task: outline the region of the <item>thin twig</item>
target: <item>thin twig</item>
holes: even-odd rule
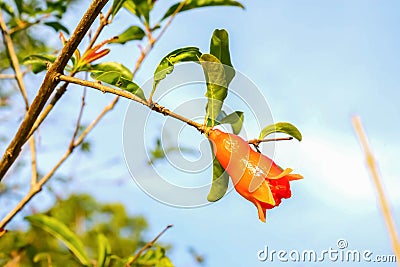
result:
[[[142,64],[143,61],[152,49],[157,41],[162,37],[168,27],[169,27],[176,15],[183,7],[186,4],[187,0],[186,1],[182,1],[180,4],[160,31],[160,32],[156,38],[153,38],[149,26],[146,26],[146,32],[148,39],[148,43],[144,49],[141,49],[141,54],[137,60],[134,70],[132,72],[134,77],[137,72]],[[152,96],[150,96],[149,100],[150,100],[151,103]]]
[[[11,63],[11,66],[15,73],[14,77],[16,81],[24,101],[27,113],[29,109],[29,101],[25,85],[23,78],[24,74],[21,70],[19,61],[16,53],[14,47],[11,36],[8,30],[4,20],[2,16],[2,12],[0,10],[0,25],[3,37],[4,44],[5,44],[9,59]],[[32,167],[31,176],[31,187],[37,182],[37,167],[36,152],[35,137],[31,136],[29,140],[30,151],[31,155],[31,169]]]
[[[29,142],[30,149],[31,153],[31,187],[32,187],[36,184],[38,179],[37,162],[36,146],[35,137],[33,136],[31,136]]]
[[[12,28],[9,30],[9,34],[11,35],[16,32],[24,30],[32,26],[36,25],[40,23],[44,20],[50,16],[50,14],[47,14],[39,18],[33,22],[24,22],[23,24],[17,25],[18,26]]]
[[[282,141],[286,141],[291,140],[294,138],[292,137],[284,137],[282,138],[273,138],[258,140],[260,139],[253,139],[248,141],[249,144],[252,144],[258,146],[260,143],[265,142],[269,142]]]
[[[397,259],[400,259],[400,245],[396,229],[395,224],[383,186],[380,175],[378,171],[378,167],[370,148],[369,143],[360,118],[355,115],[352,119],[352,123],[362,148],[365,154],[367,165],[373,180],[374,185],[376,190],[377,196],[380,206],[392,244],[393,249]],[[400,266],[400,261],[398,261],[396,265]]]
[[[0,74],[0,79],[15,79],[16,78],[15,74]]]
[[[106,15],[107,16],[103,16],[101,12],[100,15],[100,23],[95,33],[91,39],[86,51],[92,48],[97,40],[99,36],[104,28],[106,26],[110,23],[109,19],[112,13],[112,7],[113,9],[112,5],[109,10]]]
[[[86,91],[86,86],[83,91],[82,97],[81,100],[81,106],[76,123],[76,126],[73,135],[71,139],[70,146],[73,146],[76,138],[79,132],[80,127],[84,109],[85,105]]]
[[[127,262],[125,266],[128,267],[132,264],[141,256],[143,252],[149,249],[154,246],[154,245],[157,241],[169,228],[173,227],[172,223],[171,225],[166,226],[166,228],[161,231],[154,239],[146,244],[136,253],[132,259]]]
[[[162,106],[157,103],[150,103],[131,93],[127,91],[113,88],[109,87],[97,82],[92,82],[68,76],[63,75],[59,75],[58,78],[63,81],[80,85],[85,86],[99,90],[104,93],[109,93],[129,99],[139,103],[153,110],[166,116],[172,117],[186,123],[194,127],[200,131],[200,132],[204,132],[204,126],[189,119],[173,112],[163,106]]]
[[[29,109],[12,140],[5,151],[0,162],[0,182],[15,160],[19,155],[22,147],[25,143],[32,127],[49,98],[58,84],[57,80],[55,79],[58,74],[63,72],[64,68],[89,29],[95,19],[108,0],[93,0],[88,9],[77,26],[74,32],[63,48],[56,60],[50,67],[38,92]]]
[[[30,188],[29,192],[23,198],[12,211],[6,215],[0,223],[0,229],[5,227],[15,215],[23,209],[26,205],[35,195],[41,191],[43,187],[59,168],[69,157],[73,152],[76,147],[82,144],[82,143],[85,138],[90,132],[109,111],[113,109],[119,98],[116,99],[104,108],[104,109],[91,123],[81,134],[75,141],[72,146],[69,146],[67,150],[63,156],[59,160],[56,164],[40,181],[36,183],[34,187]]]
[[[68,86],[68,83],[64,83],[59,87],[47,106],[45,107],[36,120],[33,126],[32,127],[30,132],[27,137],[28,138],[35,132],[46,118],[58,101],[63,95],[66,91]],[[74,73],[71,73],[70,76],[74,76]]]
[[[24,82],[23,81],[23,74],[20,68],[20,66],[14,47],[11,37],[8,31],[7,27],[3,18],[1,10],[0,11],[0,26],[3,38],[3,41],[7,51],[9,59],[10,59],[11,66],[15,73],[15,78],[22,96],[27,110],[29,107],[29,103],[27,94]]]

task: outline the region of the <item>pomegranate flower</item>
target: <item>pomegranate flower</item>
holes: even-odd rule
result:
[[[263,222],[266,222],[266,210],[271,209],[277,206],[281,203],[282,198],[291,198],[291,193],[289,182],[295,180],[304,178],[298,174],[291,174],[292,169],[288,168],[284,170],[274,163],[271,159],[264,155],[253,150],[247,142],[237,135],[223,132],[217,129],[211,129],[207,136],[213,145],[215,156],[231,178],[237,192],[242,196],[253,203],[257,207],[259,219]]]

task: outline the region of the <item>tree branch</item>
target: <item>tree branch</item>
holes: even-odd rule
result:
[[[21,70],[19,61],[16,53],[14,47],[11,36],[3,19],[1,9],[0,12],[0,25],[3,37],[3,41],[6,47],[7,52],[9,59],[11,63],[11,66],[15,74],[14,77],[16,81],[24,101],[26,111],[30,110],[29,109],[29,101],[24,81],[23,80],[23,73]],[[31,155],[31,169],[32,167],[31,176],[31,187],[35,184],[37,180],[37,171],[36,150],[35,139],[33,135],[29,140],[30,151]]]
[[[66,160],[73,153],[74,149],[82,143],[84,139],[90,132],[109,111],[113,109],[119,98],[116,98],[115,100],[105,107],[103,111],[99,115],[96,119],[94,119],[88,127],[81,134],[73,143],[73,145],[70,145],[65,153],[51,170],[38,182],[32,187],[31,187],[29,191],[24,197],[17,205],[14,209],[7,214],[0,223],[0,229],[5,227],[11,220],[15,215],[19,213],[34,196],[41,191],[43,187],[54,174]]]
[[[179,120],[189,125],[195,127],[199,131],[203,133],[205,130],[203,125],[195,122],[187,118],[173,112],[163,106],[162,106],[157,103],[150,103],[131,93],[127,91],[113,88],[104,85],[98,82],[92,82],[68,76],[63,75],[59,75],[57,78],[63,81],[80,85],[99,90],[104,93],[109,93],[129,99],[139,103],[153,110],[166,116],[169,116]]]
[[[167,22],[161,30],[159,34],[156,38],[153,38],[151,32],[150,28],[146,25],[146,34],[148,38],[148,43],[145,48],[141,50],[141,54],[137,60],[135,67],[133,71],[133,76],[136,76],[135,75],[139,69],[143,61],[152,49],[157,41],[160,39],[172,22],[176,15],[183,7],[187,1],[187,0],[186,1],[182,1],[180,4],[171,16]],[[152,96],[149,97],[151,103],[152,97]]]
[[[172,223],[171,225],[166,226],[166,228],[159,233],[153,240],[149,242],[138,251],[131,260],[128,261],[125,266],[128,267],[132,265],[142,254],[143,252],[152,247],[153,247],[156,242],[169,228],[173,227]]]
[[[94,0],[79,23],[71,37],[65,45],[57,58],[47,72],[43,82],[38,92],[13,139],[7,148],[0,162],[0,182],[20,153],[22,146],[26,141],[32,127],[50,96],[56,87],[58,83],[56,78],[59,73],[62,73],[67,63],[82,40],[97,16],[108,0]]]

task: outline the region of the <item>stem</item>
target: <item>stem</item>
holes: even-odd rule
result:
[[[179,120],[189,125],[194,127],[202,133],[206,130],[203,125],[195,122],[185,117],[175,113],[171,111],[163,106],[156,103],[150,103],[131,93],[130,92],[105,86],[98,82],[92,82],[68,76],[62,75],[61,74],[56,77],[63,81],[80,85],[99,90],[104,93],[109,93],[129,99],[139,103],[153,110],[166,116],[169,116]]]
[[[282,141],[286,141],[291,140],[294,138],[292,137],[285,137],[283,138],[273,138],[258,140],[260,139],[253,139],[248,141],[249,144],[254,144],[252,145],[258,146],[260,143],[265,142]]]
[[[385,194],[380,175],[378,171],[378,167],[370,148],[369,145],[368,139],[366,135],[360,118],[355,115],[352,119],[352,123],[362,148],[365,154],[367,165],[373,180],[374,185],[376,190],[377,196],[380,206],[392,244],[393,249],[397,259],[400,260],[400,244],[398,239],[395,225],[394,220],[391,213],[388,201]],[[400,266],[400,261],[398,261],[396,265]]]
[[[96,31],[94,35],[91,39],[89,44],[86,50],[87,51],[93,47],[96,41],[104,28],[106,26],[109,24],[109,17],[111,16],[112,12],[112,5],[104,18],[104,16],[100,12],[100,24]]]
[[[0,74],[0,79],[15,79],[16,78],[15,74]]]
[[[14,209],[7,214],[0,223],[0,229],[5,227],[18,212],[20,212],[33,197],[42,190],[43,187],[65,161],[73,153],[74,149],[82,143],[84,139],[89,133],[99,122],[103,118],[106,113],[113,109],[119,98],[117,98],[103,109],[105,110],[100,113],[96,119],[91,122],[91,123],[73,143],[73,145],[68,147],[67,151],[65,153],[59,160],[55,166],[38,182],[32,187],[31,187],[29,191],[24,197],[17,205]]]
[[[166,226],[166,228],[161,231],[153,240],[149,242],[138,251],[131,260],[128,261],[125,266],[128,267],[132,264],[140,257],[142,253],[153,246],[156,242],[169,228],[173,227],[172,223],[171,225]]]
[[[25,85],[23,78],[24,74],[21,70],[19,61],[16,53],[14,47],[12,40],[11,35],[8,30],[4,20],[2,16],[2,12],[0,10],[0,25],[3,37],[3,41],[6,47],[9,59],[11,63],[11,66],[14,71],[15,75],[13,75],[17,83],[19,89],[24,101],[26,111],[30,110],[29,109],[29,101]],[[31,174],[31,187],[37,182],[37,169],[36,150],[35,139],[33,135],[29,140],[30,151],[31,155],[31,165],[32,169]]]
[[[148,25],[147,27],[146,25],[146,34],[148,37],[148,43],[145,48],[141,50],[141,54],[136,63],[133,72],[132,72],[134,77],[135,75],[139,69],[143,61],[154,46],[156,42],[160,39],[172,22],[178,12],[180,11],[187,1],[187,0],[186,1],[182,1],[181,3],[174,12],[161,30],[158,36],[155,38],[152,37],[151,30]],[[152,100],[152,93],[149,98],[149,102],[153,101]]]
[[[50,67],[38,92],[13,139],[5,151],[0,163],[0,182],[20,153],[22,147],[25,143],[32,127],[50,96],[58,84],[57,80],[55,79],[57,75],[63,71],[67,63],[82,40],[97,16],[108,0],[94,0],[82,18],[71,37],[63,48],[56,60]]]

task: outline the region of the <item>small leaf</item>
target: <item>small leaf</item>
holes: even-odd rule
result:
[[[278,132],[285,133],[295,138],[300,141],[302,140],[302,136],[299,130],[293,125],[289,123],[285,122],[280,122],[265,127],[260,133],[259,138],[260,141],[270,134]]]
[[[52,63],[55,61],[56,57],[57,56],[51,55],[31,55],[24,59],[23,64],[26,65],[31,65],[33,73],[37,74],[38,73],[47,69],[47,65],[48,63]]]
[[[114,0],[113,3],[111,11],[112,17],[114,18],[115,16],[121,8],[126,0]]]
[[[244,7],[240,2],[229,0],[187,0],[182,9],[178,12],[182,12],[193,9],[198,8],[210,6],[236,6],[241,8],[244,9]],[[167,18],[173,14],[174,14],[177,8],[179,7],[180,3],[177,3],[169,8],[161,20],[161,21]]]
[[[172,263],[168,257],[163,257],[163,259],[162,257],[158,263],[157,263],[155,267],[174,267],[173,263]]]
[[[56,32],[63,31],[68,34],[69,34],[69,30],[63,25],[60,23],[56,21],[51,21],[53,22],[44,22],[44,24],[54,29]]]
[[[239,134],[242,128],[244,117],[244,113],[240,111],[235,111],[222,119],[218,122],[221,124],[231,124],[232,129],[234,134]]]
[[[210,53],[220,60],[220,61],[224,66],[226,77],[226,82],[228,87],[230,83],[231,82],[235,75],[235,71],[233,68],[230,57],[229,44],[229,38],[228,33],[226,30],[222,29],[220,30],[216,29],[213,33],[210,44]]]
[[[33,262],[36,263],[40,262],[41,261],[46,261],[46,262],[50,260],[51,262],[51,254],[47,252],[42,252],[37,254],[36,254],[33,259]]]
[[[200,62],[203,68],[204,74],[206,78],[207,85],[207,89],[206,96],[208,100],[206,108],[206,120],[211,119],[213,126],[216,119],[222,108],[223,103],[228,93],[227,88],[226,78],[224,68],[220,61],[214,56],[210,54],[203,54],[200,58]]]
[[[110,244],[109,243],[107,238],[102,234],[98,234],[98,257],[97,266],[102,267],[109,266],[110,259],[109,256],[111,252]]]
[[[136,40],[142,40],[145,35],[145,32],[140,27],[136,26],[131,26],[122,33],[120,35],[119,34],[117,39],[113,39],[110,43],[124,44],[129,41]]]
[[[88,256],[85,251],[83,244],[76,234],[71,231],[66,225],[54,218],[41,214],[36,214],[36,215],[25,217],[31,224],[36,226],[40,228],[49,233],[64,243],[78,259],[82,264],[86,266],[90,265],[90,260]]]
[[[146,100],[143,90],[135,83],[131,81],[133,76],[129,69],[123,65],[119,63],[115,62],[105,62],[107,63],[102,63],[95,65],[91,65],[93,66],[88,70],[92,72],[91,77],[96,80],[102,81],[109,84],[117,87],[121,89],[126,90],[136,95],[142,99]]]
[[[133,78],[133,76],[131,72],[128,68],[121,64],[117,62],[104,62],[106,63],[95,64],[97,65],[92,65],[89,70],[89,71],[98,72],[106,72],[111,71],[120,72],[120,75],[126,79],[128,80],[132,80]]]
[[[154,79],[152,91],[151,96],[153,95],[160,81],[164,79],[168,74],[171,74],[174,69],[174,65],[181,62],[187,62],[191,61],[194,62],[198,62],[202,54],[197,47],[185,47],[183,48],[177,49],[171,52],[162,59],[156,69],[154,73]]]
[[[225,194],[227,190],[229,182],[229,176],[225,171],[217,159],[214,156],[213,163],[213,179],[211,188],[209,193],[207,197],[207,200],[211,202],[215,202],[221,199]],[[210,144],[212,149],[213,149],[211,143]]]
[[[150,11],[152,10],[154,3],[154,1],[142,0],[128,0],[124,2],[124,7],[130,12],[135,15],[141,20],[143,21],[145,25],[148,25],[150,20]]]

